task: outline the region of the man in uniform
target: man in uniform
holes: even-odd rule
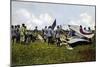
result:
[[[36,40],[38,36],[38,32],[37,25],[34,30],[34,35],[33,35],[35,38]]]
[[[21,41],[21,43],[24,43],[25,39],[25,24],[22,24],[20,31]]]
[[[57,29],[55,33],[57,46],[59,47],[60,45],[60,29],[58,25],[57,28]]]
[[[16,36],[15,29],[15,28],[12,24],[11,29],[11,37],[12,43],[15,43]]]
[[[45,43],[47,40],[47,26],[45,26],[45,28],[43,30],[43,36]]]
[[[51,44],[53,31],[52,32],[51,26],[49,26],[47,32],[48,41],[48,45]]]
[[[16,42],[19,43],[20,43],[20,25],[17,25],[16,34]]]
[[[27,41],[28,37],[27,28],[27,26],[24,26],[24,38],[25,36],[24,42],[25,44],[28,43],[28,39]]]

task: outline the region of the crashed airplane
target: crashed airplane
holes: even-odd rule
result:
[[[66,45],[67,49],[72,50],[73,49],[73,45],[74,47],[76,43],[80,44],[85,43],[91,43],[91,39],[93,38],[94,34],[94,32],[85,30],[80,26],[74,25],[68,25],[70,31],[69,32],[69,33],[73,31],[74,31],[74,36],[72,36],[66,33],[67,34],[67,38],[66,36],[62,34],[60,37],[61,42],[60,43],[60,47],[62,45]],[[43,37],[40,35],[38,35],[38,40],[39,38],[42,42],[43,41]]]
[[[69,44],[82,43],[90,43],[92,38],[93,38],[94,34],[91,30],[89,31],[83,29],[82,26],[73,25],[69,25],[69,29],[75,32],[75,36],[70,36],[72,37],[66,38],[68,39],[67,43]]]

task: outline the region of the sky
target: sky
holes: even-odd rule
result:
[[[45,26],[49,26],[53,24],[53,23],[56,18],[56,25],[62,25],[62,28],[66,30],[68,27],[68,25],[81,25],[85,27],[92,27],[90,28],[94,29],[95,23],[95,6],[91,6],[77,5],[61,4],[45,3],[28,2],[13,1],[12,0],[11,11],[11,24],[14,25],[20,24],[21,25],[22,23],[26,24],[26,25],[28,29],[32,29],[32,30],[36,27],[34,26],[38,26],[39,31],[40,30],[44,28]]]

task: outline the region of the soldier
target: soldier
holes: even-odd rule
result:
[[[21,43],[24,43],[25,39],[25,24],[22,24],[20,31]]]
[[[45,28],[43,30],[43,36],[45,43],[47,40],[47,26],[45,26]]]
[[[52,31],[51,26],[49,26],[47,32],[48,41],[48,45],[51,43],[52,39],[52,33],[53,35]]]
[[[19,43],[20,43],[20,25],[17,25],[16,36],[16,42]]]
[[[34,37],[33,39],[32,31],[28,31],[27,34],[28,32],[27,36],[28,38],[27,37],[28,42],[34,42]]]
[[[25,25],[24,28],[24,34],[25,40],[24,38],[24,43],[28,43],[27,39],[28,37],[27,31],[27,27]]]
[[[34,30],[34,36],[36,40],[38,36],[38,32],[37,25]]]
[[[57,28],[55,35],[56,37],[56,41],[58,48],[60,45],[60,29],[58,25]]]
[[[15,32],[15,42],[17,42],[17,25],[15,25],[15,30],[14,28]]]
[[[13,43],[15,43],[16,36],[15,29],[15,28],[12,24],[11,29],[11,38]]]

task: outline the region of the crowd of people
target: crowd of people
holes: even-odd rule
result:
[[[25,42],[25,37],[27,29],[26,28],[25,24],[22,24],[21,28],[20,25],[14,25],[16,26],[12,25],[11,26],[11,35],[12,41],[13,43],[17,42],[15,43]]]
[[[62,28],[61,30],[60,26],[57,26],[57,28],[54,32],[54,30],[52,30],[51,26],[48,27],[48,29],[46,25],[45,28],[43,30],[43,36],[45,43],[47,40],[48,44],[48,45],[53,42],[54,39],[58,47],[59,45],[60,47],[60,37]]]
[[[26,44],[32,42],[33,42],[38,39],[38,35],[40,35],[41,35],[45,43],[46,41],[48,44],[49,45],[55,40],[56,45],[59,47],[60,45],[60,41],[61,43],[60,37],[62,33],[62,29],[61,26],[58,25],[55,31],[54,29],[53,31],[52,26],[47,26],[49,27],[45,26],[45,28],[40,31],[42,34],[40,34],[37,25],[34,30],[27,30],[27,26],[24,24],[20,25],[22,26],[18,25],[11,25],[11,35],[12,43],[17,43]],[[74,36],[75,35],[75,31],[71,30],[69,32],[69,36]],[[80,26],[80,30],[82,31],[82,26]],[[65,33],[67,34],[66,31]],[[89,32],[88,34],[90,34]],[[90,28],[89,29],[90,31]]]
[[[60,43],[60,30],[61,32],[60,26],[57,26],[57,27],[56,31],[53,31],[51,26],[47,27],[46,25],[45,28],[41,30],[42,35],[40,34],[39,33],[39,31],[37,25],[33,31],[31,30],[27,30],[27,26],[24,24],[20,25],[22,26],[18,25],[11,25],[11,35],[12,43],[18,43],[25,44],[31,42],[32,42],[38,39],[38,35],[40,35],[43,37],[45,43],[46,41],[48,44],[48,45],[52,43],[53,39],[53,37],[55,37],[57,44],[58,47]]]

